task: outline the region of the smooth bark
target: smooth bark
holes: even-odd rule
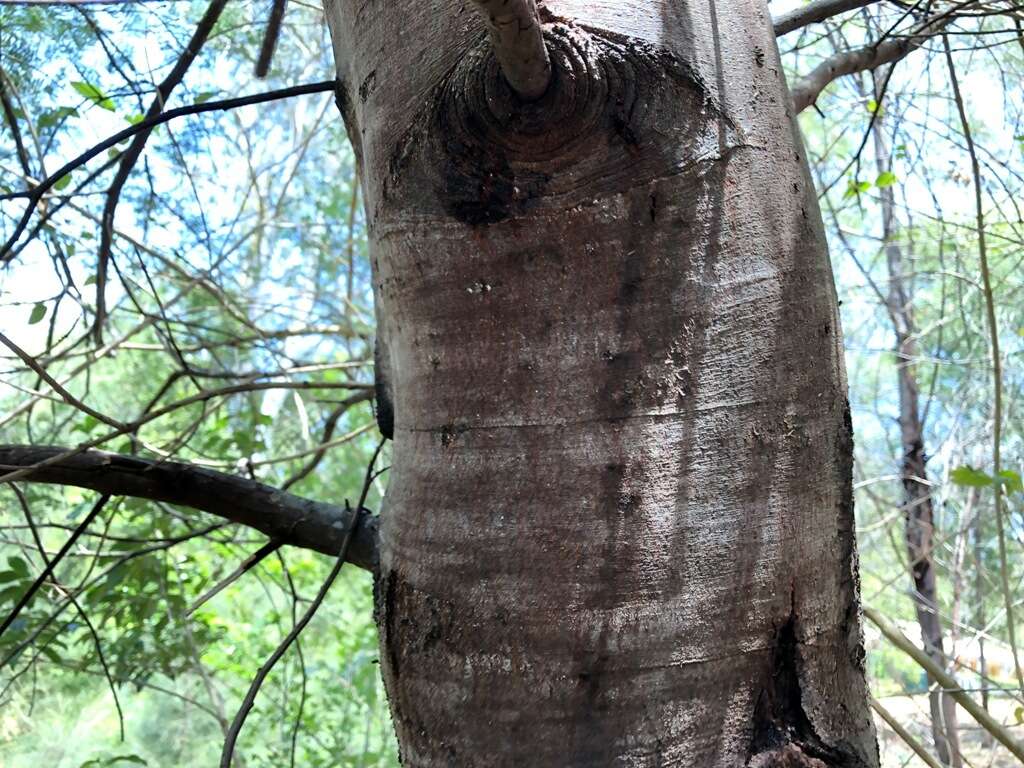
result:
[[[540,9],[553,77],[543,97],[527,104],[507,86],[473,5],[405,0],[336,0],[326,3],[341,84],[340,103],[359,162],[394,427],[393,464],[381,518],[381,569],[376,592],[382,668],[405,766],[845,766],[878,766],[864,677],[851,485],[852,441],[836,299],[821,221],[764,1],[551,0]]]
[[[816,23],[820,23],[838,15],[876,3],[879,0],[815,0],[808,4],[782,14],[774,20],[774,30],[776,35],[780,36]]]

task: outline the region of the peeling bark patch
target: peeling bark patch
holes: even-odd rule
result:
[[[843,548],[840,560],[842,593],[839,598],[845,603],[842,629],[848,640],[848,656],[855,669],[864,672],[866,655],[859,620],[860,595],[859,558],[856,545],[853,476],[854,437],[851,411],[848,400],[843,402],[843,420],[837,440],[837,452],[839,457],[842,487],[837,528]]]
[[[398,580],[396,572],[392,571],[380,578],[375,586],[375,617],[381,636],[381,643],[386,651],[390,665],[389,674],[397,680],[400,673],[399,660],[393,640],[395,632],[395,619],[397,612],[395,607],[396,587]]]

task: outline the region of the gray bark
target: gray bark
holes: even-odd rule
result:
[[[827,20],[835,16],[873,4],[879,0],[815,0],[807,5],[792,10],[777,17],[774,21],[774,30],[776,35],[780,36],[813,24]]]
[[[852,444],[837,304],[821,221],[764,0],[551,0],[540,9],[552,70],[551,85],[539,100],[526,104],[506,85],[471,3],[400,0],[335,0],[327,4],[349,134],[360,160],[374,280],[394,411],[393,462],[381,522],[378,604],[382,669],[405,766],[878,766],[863,669],[851,484]]]
[[[551,69],[544,40],[536,0],[475,0],[486,20],[493,50],[502,72],[512,89],[525,100],[535,100],[544,94],[550,81]]]

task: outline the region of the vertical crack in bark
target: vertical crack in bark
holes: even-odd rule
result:
[[[386,346],[382,337],[378,336],[374,344],[374,399],[376,420],[382,436],[390,440],[394,438],[394,408]]]
[[[817,733],[804,707],[800,675],[801,660],[798,635],[798,617],[792,608],[786,620],[776,631],[769,662],[769,678],[759,694],[755,708],[750,753],[747,763],[748,768],[860,768],[863,764],[848,750],[826,744]]]

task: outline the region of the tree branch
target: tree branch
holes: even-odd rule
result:
[[[551,67],[543,36],[535,0],[473,0],[485,16],[495,56],[506,79],[515,92],[524,100],[531,101],[540,98],[547,89],[551,76]]]
[[[359,515],[346,561],[366,570],[375,571],[377,563],[377,520],[363,510],[357,514],[340,506],[310,500],[252,480],[183,463],[158,461],[97,451],[86,451],[32,470],[34,465],[53,459],[67,452],[65,448],[52,446],[0,445],[0,471],[27,470],[24,480],[31,482],[73,486],[111,495],[129,496],[185,506],[252,528],[287,544],[334,556],[340,551],[353,514]]]
[[[0,67],[0,104],[14,141],[17,155],[20,164],[26,175],[31,175],[31,168],[28,155],[21,134],[14,108],[7,94],[5,83],[7,77],[5,71]]]
[[[110,497],[108,494],[104,494],[99,499],[54,557],[46,563],[44,569],[18,601],[0,625],[0,635],[1,637],[16,619],[23,608],[27,605],[53,572],[56,566],[60,563],[77,540],[104,508]],[[45,558],[45,550],[41,551]]]
[[[274,0],[255,69],[256,77],[262,79],[267,76],[278,38],[280,33],[287,2],[287,0]]]
[[[816,0],[808,5],[793,10],[783,14],[773,20],[774,29],[776,36],[781,36],[812,24],[824,21],[834,16],[878,2],[878,0]]]
[[[797,81],[791,89],[791,96],[794,109],[797,114],[814,104],[824,89],[833,82],[841,77],[863,71],[876,69],[882,66],[897,63],[944,29],[955,18],[950,14],[943,14],[923,22],[916,30],[904,36],[891,38],[872,45],[861,48],[838,52],[821,63],[807,75]]]
[[[105,295],[109,263],[112,251],[114,218],[122,190],[144,148],[153,129],[149,128],[137,134],[130,145],[121,156],[118,170],[107,192],[102,218],[98,256],[96,287],[96,312],[93,330],[97,345],[102,345],[102,331],[106,315]],[[157,88],[157,93],[145,115],[146,119],[153,119],[161,113],[171,92],[182,80],[204,44],[226,5],[227,0],[213,0],[197,26],[184,51],[172,69]]]
[[[23,197],[28,200],[25,212],[5,244],[0,249],[0,264],[10,261],[12,248],[25,230],[35,208],[44,195],[63,177],[119,143],[144,131],[182,116],[215,111],[220,111],[302,95],[336,91],[337,82],[332,80],[284,88],[260,94],[190,105],[166,111],[120,131],[99,143],[66,164],[31,189],[23,192],[0,195],[0,200],[13,199]]]
[[[253,706],[257,695],[269,673],[308,624],[319,608],[347,559],[347,554],[353,542],[354,527],[349,525],[346,529],[334,566],[305,613],[258,671],[251,684],[226,736],[221,758],[220,768],[230,768],[238,736]],[[362,509],[374,477],[373,468],[386,441],[382,438],[373,454],[367,467],[364,483],[355,509]]]
[[[925,653],[903,635],[901,631],[875,610],[865,606],[863,610],[864,615],[878,628],[886,639],[909,656],[921,667],[969,713],[981,727],[1001,743],[1020,760],[1024,761],[1024,745],[1018,743],[1009,730],[992,717],[987,710],[978,705],[970,695],[962,690],[960,684]]]

